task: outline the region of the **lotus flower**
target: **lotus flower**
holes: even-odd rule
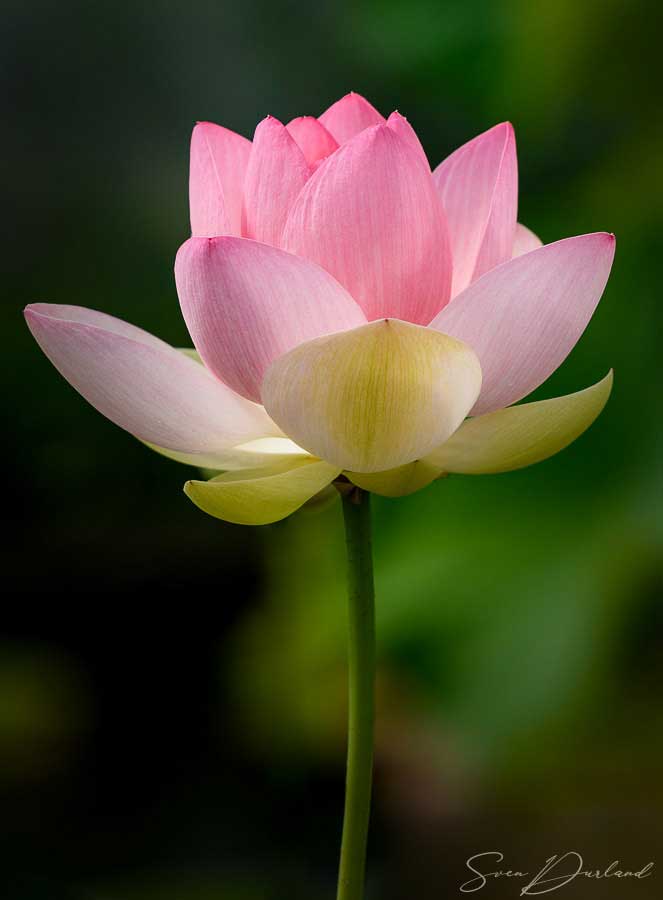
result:
[[[223,472],[209,481],[189,481],[184,488],[193,502],[212,515],[235,523],[262,524],[284,518],[341,476],[363,489],[389,496],[405,495],[448,473],[497,473],[549,458],[579,436],[601,412],[611,390],[612,375],[576,394],[513,406],[554,373],[580,338],[604,290],[614,254],[614,237],[605,233],[588,234],[545,245],[517,221],[517,163],[513,128],[505,122],[462,146],[432,172],[420,143],[407,120],[395,112],[386,121],[364,98],[350,93],[317,118],[301,117],[285,126],[270,116],[258,125],[253,142],[217,125],[199,123],[192,137],[190,191],[192,235],[176,256],[175,275],[182,311],[197,352],[176,350],[145,331],[102,313],[72,306],[33,304],[26,309],[27,323],[40,346],[62,375],[101,413],[167,457]]]

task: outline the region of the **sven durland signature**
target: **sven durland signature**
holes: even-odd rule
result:
[[[529,872],[508,868],[499,868],[505,857],[500,851],[490,851],[473,855],[466,862],[466,867],[473,875],[460,886],[460,893],[470,893],[479,891],[497,879],[512,879],[523,883],[520,887],[519,896],[535,896],[553,892],[576,880],[602,881],[608,879],[640,880],[652,876],[655,862],[649,862],[638,869],[622,868],[619,861],[615,860],[603,869],[587,868],[581,854],[573,850],[560,855],[556,854],[547,859],[541,869],[536,872]]]

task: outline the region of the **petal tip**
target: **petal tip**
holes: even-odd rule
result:
[[[50,320],[60,318],[49,310],[56,305],[42,302],[27,304],[23,311],[24,318],[29,322],[33,322],[39,320]]]
[[[257,124],[256,129],[256,134],[259,129],[262,130],[268,127],[273,128],[275,127],[279,129],[285,128],[282,122],[276,117],[270,114],[268,114]]]

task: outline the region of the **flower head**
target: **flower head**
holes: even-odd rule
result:
[[[179,250],[174,270],[182,311],[197,352],[176,350],[148,333],[102,313],[76,307],[34,303],[26,309],[27,323],[42,349],[65,378],[104,415],[158,451],[177,460],[224,473],[208,481],[188,481],[185,491],[207,513],[235,522],[259,525],[285,517],[342,475],[360,487],[389,496],[407,494],[450,472],[473,474],[506,471],[537,462],[561,450],[586,429],[606,404],[613,376],[577,394],[512,407],[549,377],[579,340],[604,290],[614,254],[614,237],[605,233],[582,235],[546,245],[517,221],[517,166],[514,133],[509,123],[498,125],[461,147],[432,172],[421,144],[407,120],[395,112],[386,120],[362,97],[350,93],[317,118],[301,117],[285,125],[270,116],[258,125],[253,142],[210,122],[195,126],[191,148],[190,200],[192,236]]]

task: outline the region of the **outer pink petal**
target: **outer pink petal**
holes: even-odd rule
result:
[[[415,131],[406,118],[396,111],[392,112],[387,121],[387,125],[400,137],[407,142],[419,153],[425,161],[427,166],[429,167],[428,159],[421,143]]]
[[[357,93],[351,92],[329,107],[318,119],[338,143],[342,144],[351,139],[362,131],[372,126],[385,123],[384,117],[363,97]]]
[[[280,240],[282,229],[290,206],[310,176],[310,170],[303,153],[284,125],[275,118],[269,116],[257,125],[245,179],[243,229],[244,236],[277,245]]]
[[[268,245],[244,239],[224,238],[209,240],[192,238],[180,248],[175,265],[176,281],[183,313],[195,345],[206,365],[229,386],[247,398],[258,401],[264,372],[272,361],[301,343],[331,332],[343,331],[366,323],[366,318],[351,296],[325,271],[315,264]]]
[[[157,338],[129,324],[99,312],[78,307],[49,304],[34,304],[27,307],[25,313],[28,326],[43,351],[57,369],[83,397],[113,422],[144,441],[184,453],[212,454],[265,435],[282,434],[261,407],[247,401],[222,384],[201,365]]]
[[[314,174],[296,199],[285,226],[281,245],[287,250],[318,262],[346,287],[370,320],[382,317],[392,317],[426,325],[449,298],[451,263],[444,214],[429,172],[419,153],[384,124],[369,128],[339,149]]]
[[[465,341],[479,355],[483,376],[482,391],[471,414],[483,414],[509,405],[529,394],[556,370],[577,342],[593,314],[606,284],[614,256],[615,240],[612,234],[596,233],[567,239],[544,246],[516,258],[490,271],[453,300],[431,323],[431,327]]]
[[[313,167],[317,163],[338,149],[338,143],[316,117],[304,116],[292,120],[286,127],[300,148],[309,166]]]
[[[512,254],[512,258],[516,257],[541,247],[543,243],[540,238],[524,225],[517,223],[513,245]]]
[[[454,270],[452,296],[457,294],[473,281],[495,266],[511,258],[516,224],[518,184],[515,137],[511,123],[502,123],[477,137],[457,150],[435,169],[433,176],[443,202],[449,225],[452,246]]]
[[[200,122],[194,128],[191,141],[189,195],[192,234],[198,236],[214,236],[222,234],[241,234],[242,203],[244,178],[252,143],[229,129],[207,122]]]

